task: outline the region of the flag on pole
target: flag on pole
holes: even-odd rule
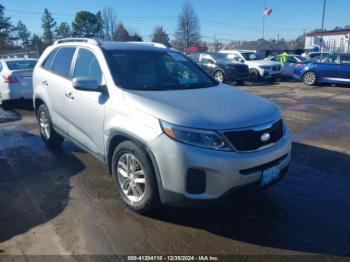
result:
[[[270,8],[264,8],[264,16],[270,16],[272,12],[272,9]]]

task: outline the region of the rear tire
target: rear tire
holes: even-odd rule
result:
[[[156,176],[151,162],[146,151],[132,141],[125,141],[118,145],[114,151],[112,159],[112,176],[118,192],[123,201],[129,208],[138,213],[143,214],[149,212],[159,205],[159,196]]]
[[[317,85],[317,78],[316,73],[312,72],[306,72],[303,76],[303,83],[308,86],[313,86]]]
[[[37,116],[40,132],[42,138],[47,147],[51,148],[55,148],[60,147],[64,140],[64,138],[60,135],[53,129],[51,120],[48,109],[47,108],[45,104],[41,104],[38,109]]]

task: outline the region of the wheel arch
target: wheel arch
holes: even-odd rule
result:
[[[148,156],[155,174],[156,174],[156,178],[158,187],[159,194],[162,199],[162,190],[163,188],[160,173],[158,166],[158,165],[154,156],[150,149],[139,139],[131,135],[124,132],[118,131],[113,131],[110,136],[107,143],[106,158],[106,163],[109,173],[112,174],[112,159],[115,148],[121,143],[128,140],[133,142],[145,150]]]
[[[39,107],[41,106],[39,105],[46,104],[44,100],[42,98],[38,97],[37,96],[34,100],[34,103],[35,115],[37,115]]]

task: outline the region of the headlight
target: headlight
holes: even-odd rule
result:
[[[223,138],[218,132],[209,130],[205,130],[188,128],[179,126],[160,120],[160,124],[165,134],[171,138],[177,141],[188,144],[201,147],[213,149],[215,150],[230,151],[231,149],[226,143]]]
[[[258,67],[260,67],[260,68],[268,70],[271,69],[271,66],[268,66],[262,65]]]

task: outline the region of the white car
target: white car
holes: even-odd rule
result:
[[[299,65],[304,63],[304,62],[308,60],[308,59],[300,55],[297,55],[289,54],[286,62],[283,67],[282,72],[282,76],[291,77],[293,77],[294,73],[294,68]],[[279,62],[281,60],[281,56],[279,55],[275,56],[271,56],[267,58],[266,59],[266,60]]]
[[[222,53],[227,54],[227,57],[248,65],[250,72],[251,80],[256,81],[261,78],[268,79],[275,79],[281,76],[282,72],[281,65],[276,62],[260,59],[254,51],[232,50],[224,50],[218,52]]]
[[[10,100],[25,99],[32,99],[33,94],[32,79],[33,70],[36,64],[37,60],[35,59],[27,59],[20,58],[16,59],[6,59],[0,60],[0,103],[4,106],[6,102]]]

